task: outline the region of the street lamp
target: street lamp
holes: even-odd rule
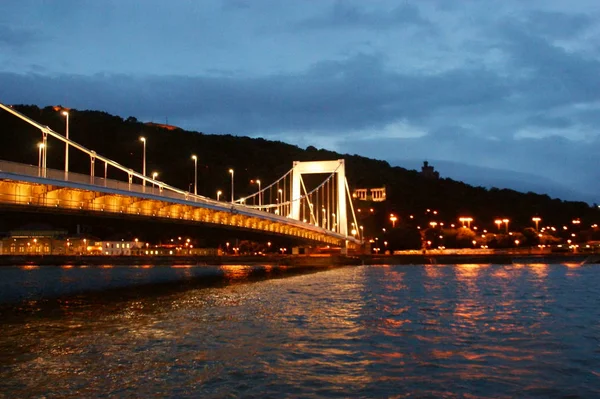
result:
[[[42,156],[43,150],[45,146],[44,143],[38,143],[39,152],[38,159],[38,175],[41,176],[42,174]]]
[[[153,172],[152,175],[152,179],[155,180],[157,179],[155,178],[159,175],[158,174],[157,172]],[[154,194],[154,189],[155,185],[153,181],[153,186],[152,190]]]
[[[192,158],[194,162],[195,168],[195,173],[194,190],[194,195],[197,195],[197,171],[198,173],[197,164],[197,157],[196,155],[192,155]]]
[[[282,201],[283,203],[283,191],[282,189],[278,189],[278,196],[277,194],[278,204],[279,202],[277,209],[278,207],[278,214],[280,214],[280,216],[283,212]]]
[[[534,217],[533,216],[532,221],[534,221],[536,226],[536,231],[539,231],[539,223],[541,220],[541,218],[539,217]]]
[[[220,191],[219,189],[217,192],[217,200],[218,202],[222,193],[221,189]]]
[[[261,185],[261,181],[258,179],[257,178],[254,182],[258,185],[258,191],[259,207],[263,206],[262,205],[262,200]]]
[[[146,179],[145,181],[146,173],[146,138],[144,137],[140,137],[140,141],[144,142],[143,143],[143,168],[142,173],[144,177],[143,182],[143,186],[146,186]]]
[[[465,223],[467,223],[467,227],[470,228],[470,225],[473,220],[473,218],[469,217],[460,217],[459,220],[462,224],[464,228],[465,227]]]
[[[231,174],[231,202],[233,205],[234,201],[234,171],[233,169],[229,169],[229,173]]]
[[[390,220],[392,223],[394,229],[395,225],[395,224],[397,220],[397,217],[393,214],[391,214],[390,216]]]
[[[66,176],[68,174],[69,164],[69,145],[68,140],[65,144],[65,172]],[[66,116],[66,139],[69,140],[69,112],[63,110],[62,115]]]
[[[496,219],[494,223],[497,225],[498,229],[499,231],[503,222],[501,219]]]
[[[502,222],[505,223],[506,232],[508,232],[508,225],[510,221],[511,220],[504,218],[506,219],[502,219]]]

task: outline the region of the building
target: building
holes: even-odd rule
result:
[[[66,253],[66,243],[65,238],[68,231],[62,230],[58,230],[42,227],[32,227],[24,229],[10,231],[8,237],[1,239],[0,250],[0,254],[27,255],[39,255],[62,254]]]
[[[144,247],[144,243],[137,240],[129,241],[121,240],[119,241],[95,241],[93,247],[88,249],[88,253],[98,254],[112,256],[130,256],[135,254],[139,254],[143,247]]]
[[[439,172],[435,171],[434,167],[429,165],[428,161],[424,161],[420,174],[426,178],[439,179]]]
[[[371,189],[363,188],[354,189],[352,197],[358,200],[365,201],[382,202],[386,200],[386,190],[385,186],[380,188],[369,188]]]

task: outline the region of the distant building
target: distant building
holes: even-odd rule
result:
[[[424,161],[420,174],[426,178],[439,179],[439,172],[435,171],[434,167],[429,165],[428,161]]]
[[[110,256],[119,255],[128,256],[136,254],[144,247],[144,243],[136,240],[134,241],[128,241],[122,240],[120,241],[96,241],[92,249],[88,249],[89,252],[93,252],[96,254],[108,255]]]
[[[1,254],[33,254],[38,255],[61,254],[65,253],[64,238],[68,232],[64,230],[58,230],[47,228],[43,226],[32,226],[25,229],[10,231],[8,237],[2,239]]]
[[[358,200],[365,201],[382,202],[386,200],[386,190],[385,186],[380,188],[369,188],[371,189],[363,188],[354,189],[352,197]]]

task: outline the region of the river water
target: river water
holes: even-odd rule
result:
[[[249,281],[249,266],[225,266],[223,281],[206,286],[174,283],[151,289],[119,289],[65,296],[56,299],[16,298],[14,288],[0,309],[2,318],[0,341],[0,398],[88,398],[92,397],[153,398],[277,398],[386,397],[469,398],[600,398],[600,265],[554,265],[542,264],[476,265],[372,266],[346,267]],[[25,291],[40,288],[39,277],[14,279],[18,269],[23,273],[42,273],[41,269],[25,271],[17,268],[0,269],[0,277],[10,276]],[[68,286],[70,271],[57,268],[52,272],[65,277],[64,284]],[[103,276],[123,272],[123,268],[102,269]],[[97,277],[97,267],[77,272]]]

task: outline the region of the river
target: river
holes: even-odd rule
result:
[[[334,398],[357,397],[367,398],[408,397],[442,398],[600,398],[600,266],[571,264],[523,264],[497,265],[470,264],[439,266],[354,266],[291,274],[280,273],[269,279],[270,269],[255,277],[250,266],[224,266],[219,269],[223,278],[207,283],[173,281],[172,274],[190,276],[204,273],[200,267],[181,268],[167,273],[157,268],[92,267],[84,269],[41,268],[25,270],[17,267],[1,268],[0,397],[11,398],[114,398],[237,398]],[[120,281],[124,276],[142,281],[155,272],[160,283],[140,288],[105,288],[100,281]],[[79,288],[61,294],[50,280]],[[81,286],[86,277],[100,285]]]

